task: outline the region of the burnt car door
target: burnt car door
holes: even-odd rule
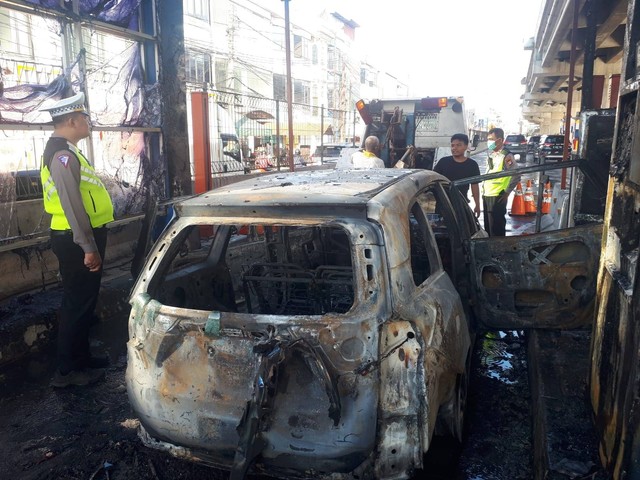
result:
[[[596,280],[601,248],[602,224],[593,224],[523,236],[475,238],[469,239],[470,266],[471,280],[474,285],[474,311],[479,327],[489,329],[574,328],[591,323],[596,294]]]

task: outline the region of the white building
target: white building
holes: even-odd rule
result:
[[[402,97],[407,95],[407,85],[398,79],[360,60],[355,49],[357,22],[319,6],[315,11],[307,4],[290,2],[290,11],[292,96],[295,104],[294,118],[300,134],[296,134],[296,143],[313,145],[320,142],[320,128],[324,134],[323,142],[343,142],[352,136],[354,130],[359,131],[359,118],[353,114],[356,101],[360,98]],[[203,0],[185,0],[184,5],[187,78],[189,89],[223,90],[283,102],[280,115],[281,131],[286,130],[286,62],[284,4],[281,0],[266,0],[258,3],[250,0],[221,0],[214,2]]]

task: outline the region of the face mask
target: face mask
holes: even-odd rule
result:
[[[491,151],[495,150],[496,146],[496,142],[494,141],[488,141],[487,144],[487,148]]]

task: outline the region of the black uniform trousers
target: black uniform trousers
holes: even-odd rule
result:
[[[483,196],[484,228],[490,236],[506,236],[506,216],[508,196],[504,190],[497,196],[492,197],[488,196]]]
[[[97,272],[91,272],[84,264],[84,252],[81,247],[74,243],[71,231],[59,231],[51,230],[51,245],[54,253],[58,259],[63,288],[63,299],[59,314],[59,321],[57,347],[58,368],[62,374],[86,368],[90,357],[89,338],[89,331],[94,319],[94,312],[97,302],[102,274],[102,268]],[[101,257],[104,261],[108,231],[106,227],[93,229],[94,238]]]

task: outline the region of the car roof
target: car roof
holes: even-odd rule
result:
[[[367,202],[399,182],[403,182],[403,190],[417,189],[436,179],[447,179],[432,171],[388,168],[382,169],[354,170],[332,169],[297,172],[285,172],[270,174],[264,174],[219,188],[178,203],[175,207],[178,216],[241,217],[282,217],[283,207],[288,210],[297,210],[300,215],[313,216],[323,215],[337,217],[342,214],[349,216],[363,216],[367,210]]]

